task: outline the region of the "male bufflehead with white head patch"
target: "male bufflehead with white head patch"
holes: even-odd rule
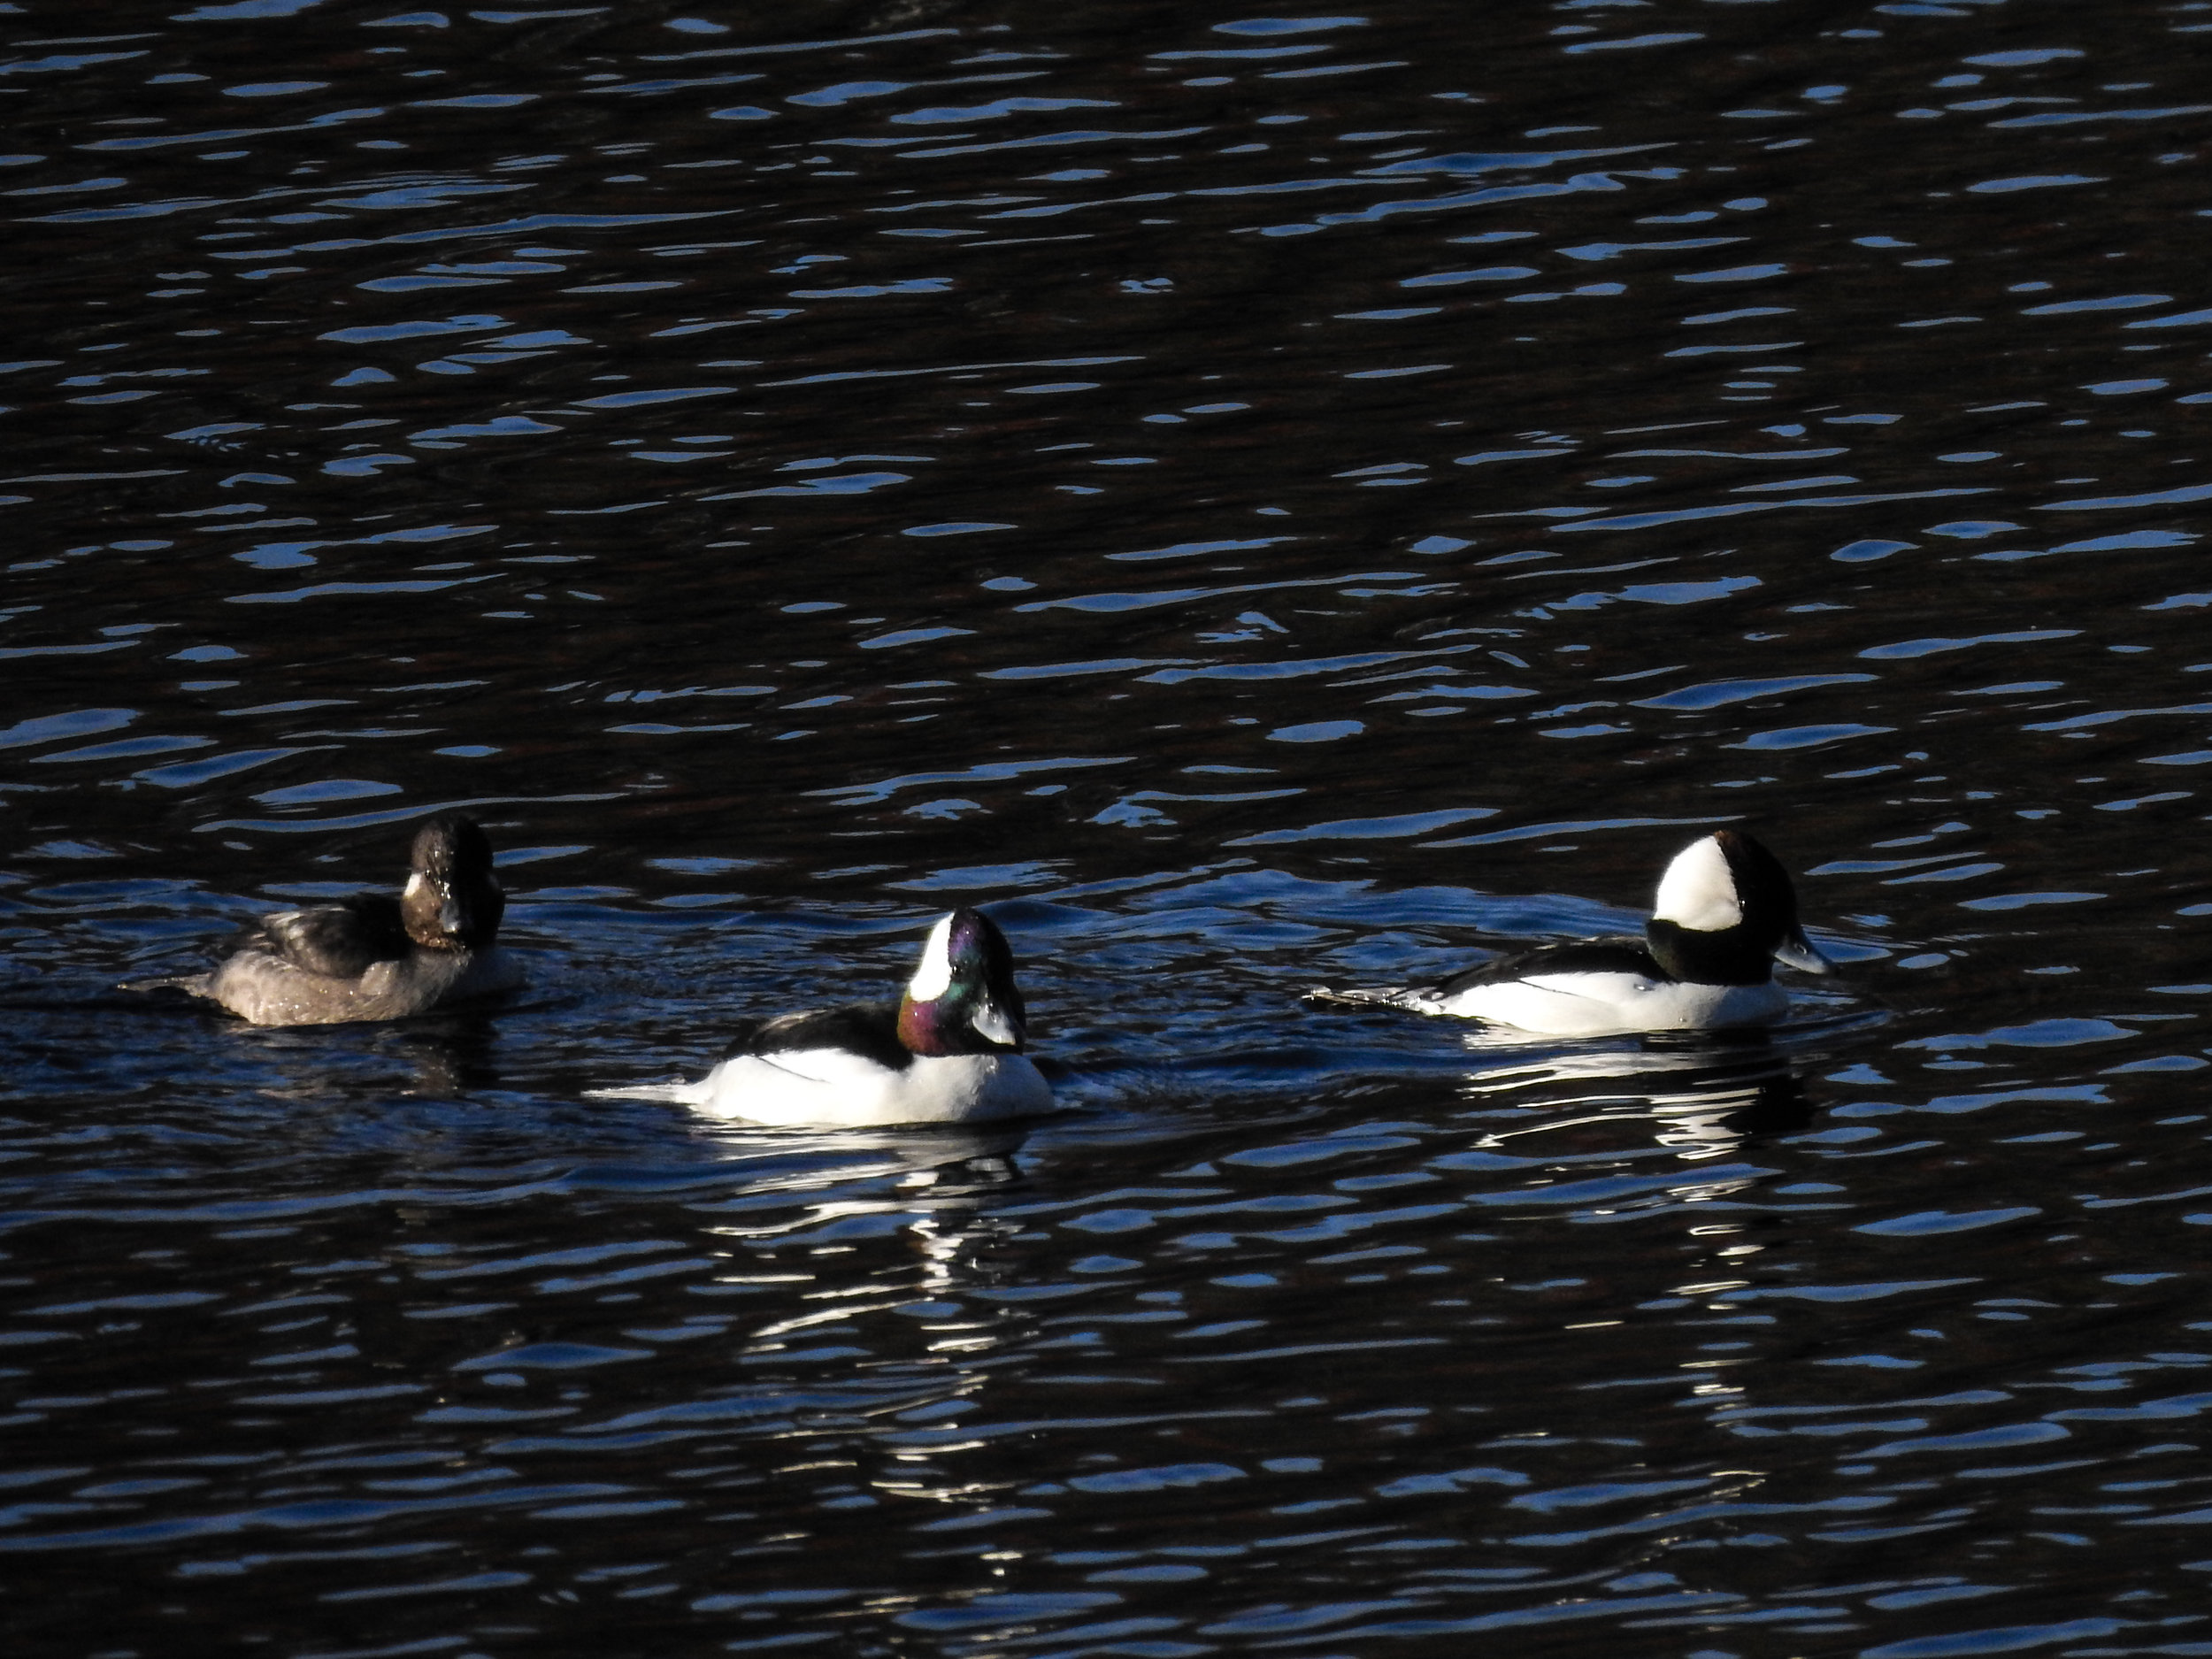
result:
[[[520,962],[495,944],[504,907],[504,895],[494,875],[491,845],[480,826],[464,814],[446,812],[426,822],[412,841],[409,881],[399,896],[369,894],[264,916],[219,964],[204,973],[147,981],[128,988],[173,987],[211,1000],[256,1025],[283,1025],[391,1020],[443,1005],[517,989],[525,980]]]
[[[598,1095],[670,1100],[714,1116],[777,1126],[861,1126],[977,1121],[1040,1114],[1052,1107],[1050,1086],[1024,1053],[1027,1020],[1009,945],[996,926],[979,911],[963,908],[940,919],[927,938],[918,966],[900,1001],[791,1014],[750,1022],[732,1041],[721,1063],[697,1083],[593,1091]]]
[[[1407,990],[1320,992],[1322,1000],[1400,1006],[1428,1014],[1479,1019],[1530,1032],[1563,1035],[1735,1028],[1769,1025],[1783,1018],[1788,999],[1771,977],[1774,960],[1815,973],[1827,973],[1833,965],[1809,943],[1799,923],[1795,894],[1787,872],[1763,846],[1746,832],[1724,828],[1694,842],[1676,856],[1662,877],[1644,941],[1605,940],[1543,946],[1479,965],[1431,987]]]

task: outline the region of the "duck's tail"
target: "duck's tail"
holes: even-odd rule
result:
[[[648,1084],[584,1090],[585,1098],[641,1100],[695,1106],[703,1104],[711,1096],[704,1083],[680,1083]]]
[[[120,982],[114,987],[119,991],[132,993],[150,993],[173,990],[200,997],[209,996],[211,974],[203,972],[188,974],[157,976]]]
[[[1343,1008],[1387,1007],[1428,1015],[1440,1014],[1442,1010],[1435,992],[1428,987],[1316,987],[1306,992],[1302,1000],[1313,1006]]]

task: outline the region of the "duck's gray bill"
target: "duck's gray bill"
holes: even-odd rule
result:
[[[1773,953],[1776,959],[1785,964],[1809,973],[1824,975],[1835,972],[1835,964],[1819,952],[1800,932],[1786,937]]]

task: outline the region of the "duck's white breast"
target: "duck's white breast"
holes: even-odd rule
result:
[[[1019,1055],[917,1056],[902,1070],[894,1071],[844,1049],[825,1048],[780,1052],[771,1056],[741,1056],[724,1062],[687,1096],[690,1103],[713,1115],[772,1125],[877,1126],[902,1124],[962,1122],[1038,1114],[1051,1109],[1051,1090],[1033,1064]]]

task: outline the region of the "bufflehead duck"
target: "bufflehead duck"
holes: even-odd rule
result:
[[[1617,938],[1545,946],[1479,965],[1431,987],[1402,991],[1320,993],[1324,1000],[1395,1005],[1433,1015],[1475,1018],[1535,1033],[1573,1036],[1647,1031],[1706,1030],[1770,1025],[1786,1011],[1787,995],[1771,979],[1773,960],[1817,974],[1833,967],[1807,940],[1799,923],[1794,889],[1785,869],[1761,843],[1744,831],[1723,829],[1695,841],[1674,856],[1661,879],[1643,943]]]
[[[219,965],[204,974],[147,982],[135,989],[166,984],[213,1001],[257,1025],[290,1025],[395,1019],[467,999],[514,990],[524,982],[520,961],[494,943],[503,912],[505,896],[493,873],[491,844],[479,826],[465,815],[449,812],[429,819],[413,839],[410,877],[401,895],[369,895],[264,916]]]
[[[1013,977],[1013,956],[999,927],[980,913],[964,907],[940,919],[928,936],[918,967],[901,1001],[783,1015],[749,1023],[731,1041],[720,1064],[696,1083],[593,1091],[598,1095],[673,1101],[721,1118],[776,1126],[861,1126],[974,1121],[1041,1114],[1053,1104],[1049,1085],[1025,1054],[1025,1010]]]

